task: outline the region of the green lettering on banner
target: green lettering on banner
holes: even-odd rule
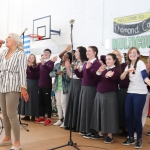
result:
[[[139,48],[140,48],[140,42],[141,44],[140,38],[141,40],[140,36],[137,36],[136,39],[136,47]]]
[[[119,47],[120,50],[124,49],[124,38],[120,38],[120,42]]]
[[[150,45],[150,36],[147,36],[147,46],[149,49]]]
[[[141,36],[141,46],[142,48],[146,48],[146,36]]]
[[[122,50],[125,49],[129,49],[130,47],[145,48],[149,48],[150,44],[150,35],[145,35],[147,36],[138,36],[134,37],[120,38],[112,39],[112,48],[113,50],[118,49]]]
[[[124,49],[128,49],[129,48],[127,44],[127,38],[124,38]]]
[[[119,46],[119,39],[113,39],[112,42],[112,49],[114,50],[119,48],[118,44]]]
[[[128,37],[128,42],[129,42],[128,46],[131,47],[133,46],[133,37]]]

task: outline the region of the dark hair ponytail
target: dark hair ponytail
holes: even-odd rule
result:
[[[89,48],[90,48],[94,51],[92,52],[96,52],[95,57],[98,61],[98,55],[97,57],[98,53],[98,48],[95,46],[89,46]]]
[[[112,57],[113,59],[114,61],[115,59],[115,64],[114,65],[118,68],[120,75],[122,73],[121,70],[121,68],[120,63],[118,59],[114,53],[108,53],[110,54],[106,54]]]
[[[86,55],[86,48],[81,46],[77,47],[78,51],[79,49],[80,59],[82,62],[83,63],[88,60],[88,59]]]

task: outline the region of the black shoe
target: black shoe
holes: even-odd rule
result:
[[[105,139],[104,143],[108,144],[113,142],[113,138],[110,138],[109,136]]]
[[[20,119],[23,120],[30,121],[30,117],[28,116],[26,116]]]
[[[87,133],[83,131],[78,133],[81,134],[79,135],[83,136],[87,134]]]
[[[135,148],[137,149],[142,148],[143,143],[142,145],[142,139],[140,139],[136,141],[138,142],[135,143]]]
[[[98,139],[103,139],[103,136],[101,136],[97,133],[93,136],[91,136],[91,139],[97,140]]]
[[[83,136],[83,137],[87,139],[92,138],[92,136],[96,135],[95,134],[89,133]]]
[[[149,132],[145,135],[150,136],[150,132]]]
[[[129,137],[131,138],[126,138],[128,139],[121,144],[125,145],[135,144],[135,141],[133,137]]]

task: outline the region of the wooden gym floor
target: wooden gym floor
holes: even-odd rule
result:
[[[24,121],[22,122],[27,123],[30,125],[27,127],[29,130],[29,132],[27,132],[21,127],[20,126],[21,136],[21,141],[22,149],[25,150],[45,150],[56,147],[62,145],[67,144],[69,139],[69,131],[61,128],[60,127],[51,125],[52,126],[43,126],[43,124],[35,124],[32,122],[28,121]],[[72,135],[72,139],[75,144],[76,142],[79,149],[84,150],[130,150],[128,149],[133,150],[135,149],[133,145],[129,146],[122,146],[122,144],[121,143],[127,138],[116,135],[113,136],[114,140],[115,141],[111,144],[106,144],[102,141],[104,140],[98,140],[86,139],[79,135],[78,132],[73,132]],[[150,132],[150,120],[148,117],[146,124],[144,128],[143,135],[143,150],[150,150],[150,146],[149,141],[150,141],[150,137],[146,136],[146,132]],[[60,150],[74,150],[76,149],[71,146],[67,146],[63,148],[60,148]],[[6,146],[4,147],[0,147],[0,150],[9,150],[10,148],[10,146]],[[52,121],[53,123],[57,121],[57,117],[52,117]],[[1,136],[0,134],[0,140],[3,139],[4,135],[4,131],[3,131]],[[87,146],[95,146],[93,147],[85,147]],[[93,148],[95,147],[100,147],[98,148]]]

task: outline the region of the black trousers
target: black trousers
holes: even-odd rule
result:
[[[46,114],[48,118],[51,118],[52,111],[51,100],[51,88],[43,88],[39,87],[39,105],[40,109],[39,107],[40,112],[40,116],[43,116],[44,118],[45,114]]]

